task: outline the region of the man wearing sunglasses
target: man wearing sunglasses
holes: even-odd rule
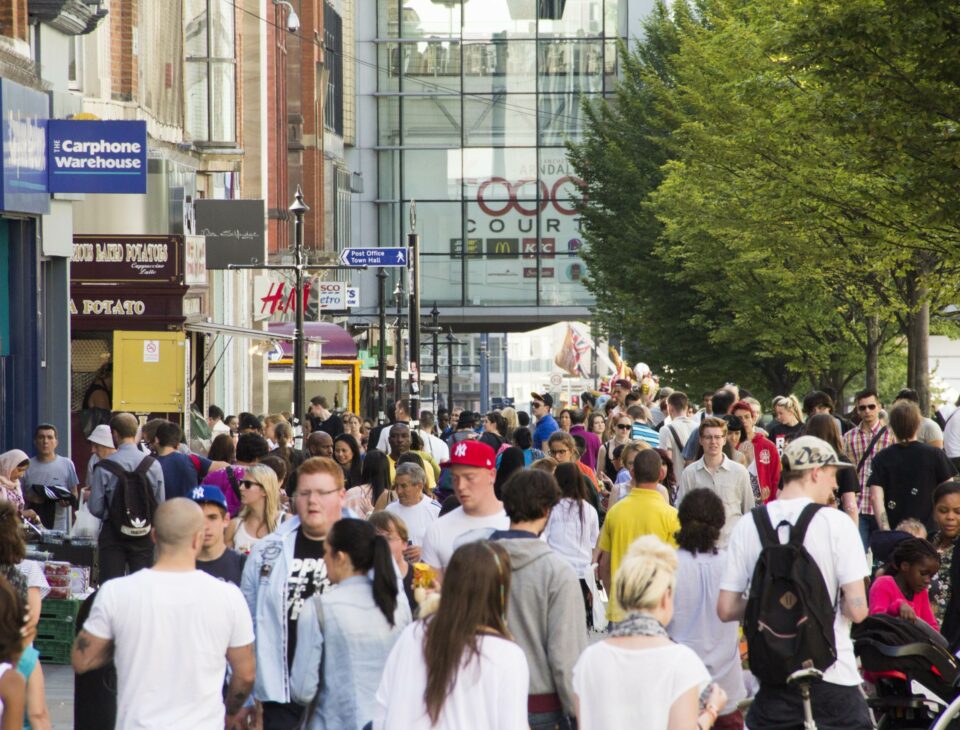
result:
[[[870,536],[878,529],[868,483],[874,456],[892,443],[893,439],[887,427],[880,422],[879,414],[882,407],[875,389],[866,389],[857,393],[855,398],[857,414],[860,419],[859,426],[843,435],[844,449],[848,457],[856,466],[858,480],[861,488],[859,530],[865,551],[870,544]]]
[[[553,397],[548,393],[532,393],[531,409],[533,415],[537,420],[534,432],[534,448],[543,450],[543,446],[548,440],[551,434],[560,429],[551,412],[553,404]]]

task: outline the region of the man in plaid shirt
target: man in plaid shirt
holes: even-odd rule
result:
[[[857,468],[857,475],[860,487],[860,510],[859,529],[865,551],[869,546],[870,535],[879,529],[871,502],[868,481],[870,475],[874,456],[895,441],[892,434],[880,421],[879,417],[881,406],[876,391],[872,389],[865,389],[856,394],[856,406],[860,420],[859,426],[847,432],[843,437],[844,449],[848,457]]]

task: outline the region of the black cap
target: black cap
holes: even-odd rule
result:
[[[536,400],[541,400],[548,407],[552,408],[554,403],[552,396],[548,393],[538,394],[540,393],[532,392],[531,397]]]

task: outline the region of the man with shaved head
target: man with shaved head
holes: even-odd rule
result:
[[[324,431],[315,431],[307,437],[306,447],[310,457],[319,456],[329,458],[333,458],[333,450],[334,446],[333,439],[330,434]]]
[[[136,438],[139,423],[131,413],[117,413],[111,419],[109,426],[118,451],[98,462],[94,469],[90,487],[89,508],[92,514],[103,521],[99,539],[100,583],[151,566],[154,558],[154,548],[148,532],[138,537],[125,534],[116,526],[117,519],[111,519],[110,511],[118,484],[125,483],[124,489],[130,489],[135,480],[134,474],[139,471],[152,494],[155,506],[164,501],[163,473],[160,464],[152,457],[137,449]]]
[[[217,730],[246,727],[243,706],[253,686],[255,675],[254,636],[251,616],[239,588],[196,569],[196,557],[204,543],[204,517],[200,506],[185,498],[175,498],[160,505],[154,515],[153,537],[158,551],[154,567],[106,583],[100,588],[88,617],[74,643],[72,655],[73,668],[79,675],[114,660],[118,679],[116,728],[190,728],[194,730]],[[227,662],[232,670],[226,697],[221,693]]]

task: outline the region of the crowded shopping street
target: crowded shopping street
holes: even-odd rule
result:
[[[0,0],[0,730],[957,730],[960,726],[960,75],[960,14],[955,3],[888,0]]]

